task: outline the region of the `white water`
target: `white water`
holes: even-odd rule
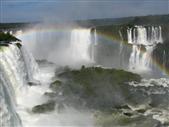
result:
[[[20,120],[17,114],[16,113],[16,107],[15,96],[14,92],[13,87],[12,88],[9,82],[9,85],[7,81],[2,74],[1,75],[0,80],[1,78],[0,85],[1,83],[0,88],[0,126],[3,127],[19,127],[21,124]]]
[[[73,65],[89,63],[93,62],[92,55],[92,44],[96,42],[95,41],[92,36],[91,29],[83,28],[76,28],[76,29],[56,30],[50,30],[42,29],[38,30],[36,29],[32,31],[28,31],[21,33],[18,32],[15,36],[23,41],[23,45],[25,45],[29,51],[33,53],[33,56],[37,59],[47,59],[47,60],[55,63],[60,66],[64,66],[69,65],[69,66]]]
[[[90,53],[89,49],[92,43],[91,41],[92,37],[91,34],[91,30],[89,29],[75,29],[73,30],[72,30],[71,34],[70,49],[70,54],[72,54],[73,59],[78,60],[82,60],[89,61],[91,60]]]
[[[95,55],[96,47],[98,44],[98,40],[96,28],[94,28],[94,31],[92,39],[91,46],[90,45],[91,49],[90,51],[91,53],[90,57],[93,62],[95,62],[95,57],[96,53]],[[91,35],[90,34],[90,36],[91,36]]]
[[[123,43],[120,43],[120,50],[119,54],[121,57],[121,55],[123,48]],[[121,40],[122,38],[122,42],[124,40],[123,37],[123,36],[120,30],[119,29],[119,33]]]
[[[48,127],[55,126],[59,127],[68,126],[76,127],[82,126],[89,127],[93,126],[92,112],[84,111],[79,111],[75,109],[70,107],[66,107],[66,108],[61,114],[56,110],[50,113],[38,114],[33,114],[31,111],[32,107],[36,106],[36,105],[44,103],[48,101],[48,98],[44,96],[45,92],[49,91],[49,84],[52,78],[55,74],[55,66],[48,66],[44,67],[39,70],[37,65],[34,59],[24,48],[20,49],[14,44],[12,44],[8,47],[1,47],[0,52],[0,68],[1,72],[0,83],[0,125],[2,127],[18,127],[23,125],[23,127],[41,127],[43,126]],[[27,82],[28,83],[30,79],[36,80],[39,78],[41,85],[33,86],[28,86]]]
[[[166,75],[166,73],[165,72],[167,71],[166,68],[166,64],[167,60],[166,57],[166,53],[164,49],[163,54],[163,66],[164,70],[164,75]]]
[[[20,125],[20,119],[21,119],[23,127],[43,127],[41,126],[49,127],[53,126],[60,127],[66,126],[73,127],[77,127],[81,126],[88,127],[93,127],[94,125],[93,114],[89,111],[79,111],[71,107],[67,107],[62,113],[58,113],[57,109],[52,112],[41,114],[33,114],[31,111],[32,107],[47,102],[48,98],[44,96],[44,93],[49,91],[50,93],[49,86],[55,74],[55,67],[48,66],[39,70],[37,65],[34,59],[30,53],[26,51],[24,47],[19,50],[15,45],[10,45],[10,47],[4,47],[2,54],[2,59],[0,67],[4,70],[4,73],[0,79],[0,83],[2,82],[0,94],[0,101],[2,112],[0,116],[2,119],[1,125],[5,127],[9,125],[15,126]],[[137,28],[128,30],[128,36],[130,44],[132,44],[133,50],[130,57],[130,63],[131,69],[135,68],[138,69],[151,69],[151,54],[153,50],[155,45],[162,42],[161,36],[161,32],[157,32],[161,28],[153,28],[147,32],[144,27],[135,27]],[[61,58],[60,57],[64,57],[63,59],[67,59],[68,66],[73,60],[73,64],[79,61],[90,61],[94,58],[90,54],[90,48],[93,42],[96,44],[97,35],[95,30],[95,39],[93,40],[91,36],[90,29],[75,29],[70,32],[70,36],[67,42],[63,42],[68,46],[63,45],[62,51],[56,52],[51,50],[51,60],[58,52],[60,56],[58,57],[56,62],[60,62]],[[168,87],[168,79],[152,79],[148,80],[144,80],[139,84],[132,83],[129,85],[138,86],[145,86],[147,87],[156,85],[159,86]],[[27,86],[27,81],[36,81],[37,80],[40,79],[41,85],[39,86]],[[47,40],[43,41],[46,38],[50,40],[51,35],[50,34],[46,37],[40,36],[42,43],[47,43]],[[146,51],[143,53],[141,53],[141,44],[145,46]],[[160,116],[154,115],[152,116],[161,121]],[[24,44],[29,45],[29,40],[23,42]],[[121,44],[120,51],[120,55],[123,48]],[[146,37],[149,33],[152,37]],[[153,35],[151,31],[156,31]],[[165,51],[163,57],[165,60]],[[165,115],[164,118],[169,119]],[[137,33],[142,34],[137,36]],[[16,113],[18,113],[20,117],[19,119],[18,115]],[[37,38],[34,40],[38,40],[38,36]],[[22,37],[26,40],[23,35]],[[92,51],[92,55],[94,54]],[[36,43],[36,41],[33,42]]]
[[[94,32],[94,45],[97,46],[98,44],[98,42],[97,31],[95,27]]]
[[[23,58],[25,62],[25,66],[27,70],[28,76],[27,75],[28,81],[33,82],[37,79],[38,79],[39,71],[38,65],[37,64],[31,53],[28,53],[27,49],[22,46],[20,50],[22,55],[23,55]]]
[[[57,64],[62,66],[67,65],[72,65],[76,66],[76,64],[80,62],[84,64],[87,62],[91,62],[92,58],[90,49],[93,41],[90,29],[72,29],[74,30],[64,32],[63,34],[56,31],[36,31],[25,33],[21,33],[16,36],[23,41],[23,45],[33,52],[37,59],[47,59]],[[77,127],[81,126],[90,127],[94,125],[93,120],[93,114],[88,111],[79,111],[75,109],[67,106],[63,113],[58,113],[57,109],[51,113],[37,114],[31,114],[31,108],[39,104],[42,104],[48,101],[48,98],[44,96],[44,92],[50,91],[49,86],[51,80],[54,76],[55,72],[55,68],[49,66],[49,67],[40,69],[39,77],[41,82],[41,86],[34,86],[22,89],[17,96],[18,104],[19,105],[17,111],[23,123],[23,127],[39,127],[43,126],[48,127],[55,126],[59,127],[68,126]],[[33,64],[32,72],[38,66],[34,66],[35,62],[30,54],[25,49],[21,49],[21,52],[25,55],[23,55],[27,62],[26,68],[30,68]],[[34,73],[28,73],[30,76],[29,80],[32,79],[31,75]]]
[[[92,113],[91,113],[87,111],[79,111],[75,109],[70,107],[66,107],[64,111],[60,113],[58,113],[57,107],[57,103],[56,101],[56,106],[54,111],[46,113],[40,114],[33,114],[31,111],[32,107],[36,106],[37,105],[42,104],[47,102],[49,98],[45,96],[44,97],[45,92],[50,92],[49,85],[52,81],[52,78],[55,77],[55,70],[56,70],[55,66],[48,65],[41,68],[40,69],[40,73],[39,77],[41,82],[41,85],[39,86],[33,86],[28,88],[28,89],[20,91],[18,98],[19,102],[18,112],[21,118],[24,127],[43,127],[41,126],[50,127],[52,126],[57,127],[61,127],[65,126],[76,127],[82,126],[87,127],[92,127],[93,125],[93,118]]]
[[[31,64],[30,68],[26,68],[25,64],[30,64],[30,62],[28,63],[26,62],[29,62],[24,60],[29,58],[28,57],[24,58],[22,53],[20,49],[13,43],[14,44],[11,44],[7,47],[0,47],[0,68],[1,72],[0,83],[0,101],[1,105],[0,109],[0,119],[3,121],[0,121],[1,126],[4,127],[8,127],[6,126],[12,127],[16,127],[21,126],[21,122],[16,112],[17,110],[18,98],[17,98],[21,89],[24,87],[26,88],[27,80],[30,75],[28,74],[28,70],[33,76],[35,73],[36,72],[32,72],[32,66],[33,68],[35,64],[31,63]]]
[[[166,97],[165,94],[167,94],[166,90],[167,91],[168,91],[169,85],[169,80],[166,78],[162,78],[158,79],[141,79],[143,80],[139,83],[132,82],[128,84],[134,87],[140,87],[141,90],[141,87],[146,87],[145,92],[150,95],[163,95],[165,97]],[[157,107],[153,107],[149,109],[143,114],[146,116],[152,115],[152,118],[157,120],[161,122],[163,124],[168,123],[169,119],[169,115],[168,106],[165,110],[165,108]],[[160,98],[157,98],[157,102],[158,100]],[[151,88],[155,88],[156,89],[151,89]]]
[[[132,52],[130,56],[129,63],[129,69],[135,71],[144,71],[151,70],[152,66],[152,61],[151,56],[155,46],[159,43],[161,43],[163,42],[162,35],[161,26],[156,27],[156,26],[147,27],[141,26],[135,26],[134,28],[130,28],[127,30],[128,36],[128,43],[132,45]],[[142,51],[142,48],[145,48],[145,51]]]

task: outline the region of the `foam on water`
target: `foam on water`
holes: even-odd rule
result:
[[[160,105],[158,108],[158,106],[149,108],[146,110],[145,111],[144,115],[147,116],[152,116],[152,118],[159,121],[163,124],[167,124],[168,125],[169,118],[168,105],[167,103],[165,107],[164,101],[163,104],[158,103],[160,99],[164,98],[164,100],[168,101],[166,100],[168,99],[164,97],[168,97],[169,87],[169,79],[163,78],[159,78],[161,79],[144,79],[139,83],[134,82],[130,82],[129,85],[136,87],[137,87],[141,90],[144,90],[144,94],[145,93],[151,96],[154,95],[156,98],[156,94],[157,96],[156,100],[153,101],[157,101],[158,105]],[[134,110],[138,108],[139,109],[146,109],[147,105],[142,105],[145,107],[141,107],[137,108],[139,107],[136,108],[131,106],[131,109]],[[162,98],[158,98],[158,96],[162,97]],[[145,89],[142,89],[143,88]]]
[[[158,79],[143,79],[140,83],[130,82],[129,85],[131,85],[135,87],[140,86],[148,87],[153,86],[158,86],[167,87],[168,89],[169,85],[169,80],[165,78],[162,78]]]

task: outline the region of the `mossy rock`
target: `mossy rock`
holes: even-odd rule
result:
[[[52,89],[54,91],[58,90],[61,86],[62,84],[62,82],[58,80],[55,81],[50,84],[50,89]]]
[[[64,80],[64,84],[63,82],[62,87],[63,95],[69,100],[73,102],[73,96],[78,96],[82,102],[85,101],[87,107],[97,109],[97,108],[101,110],[108,110],[112,108],[112,107],[116,107],[122,105],[124,105],[126,101],[124,100],[129,96],[130,92],[130,87],[127,83],[132,81],[139,82],[140,82],[141,78],[138,74],[136,74],[122,70],[112,69],[106,69],[99,67],[83,67],[79,70],[73,70],[66,72],[64,72],[58,75],[61,80]]]
[[[57,94],[53,92],[45,92],[44,95],[48,97],[53,98],[57,96],[59,94]]]
[[[38,105],[32,108],[32,112],[35,113],[44,113],[52,111],[55,109],[55,102],[53,101],[49,101],[51,102],[43,103],[45,104]]]
[[[19,49],[23,46],[22,45],[21,43],[16,43],[16,45]]]

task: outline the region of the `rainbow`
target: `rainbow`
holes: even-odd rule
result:
[[[162,72],[160,73],[164,73],[164,75],[168,75],[169,77],[169,68],[168,68],[163,65],[163,62],[162,64],[159,60],[158,62],[154,57],[151,57],[153,64],[153,66],[154,64],[156,68],[157,66],[157,70],[158,69]],[[118,40],[112,36],[108,34],[100,33],[98,31],[98,35],[103,36],[111,40],[113,41],[111,42],[118,43],[116,42],[120,43],[124,43],[122,44],[126,45],[131,48],[131,45],[126,43],[125,41],[119,40]],[[143,54],[144,51],[145,50],[141,50]]]
[[[50,26],[45,28],[41,29],[43,28],[38,28],[36,27],[25,30],[23,32],[21,31],[16,32],[14,35],[19,38],[20,36],[24,36],[32,34],[36,32],[49,32],[53,33],[58,32],[64,32],[71,31],[72,29],[72,27],[67,28],[63,27],[54,27]],[[160,63],[162,62],[156,60],[156,59],[152,57],[152,59],[151,57],[154,66],[157,67],[158,70],[165,75],[169,76],[169,68],[164,67],[163,63]],[[124,43],[122,44],[129,46],[127,47],[131,48],[131,45],[126,43],[126,42],[121,40],[117,40],[116,38],[109,34],[103,33],[97,31],[97,36],[102,36],[110,40],[114,43]],[[75,27],[78,29],[84,29],[81,27]],[[142,53],[144,52],[142,49]]]

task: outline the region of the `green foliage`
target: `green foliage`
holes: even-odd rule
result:
[[[50,88],[55,91],[58,89],[59,89],[59,88],[62,84],[62,82],[58,80],[55,81],[50,84]]]
[[[124,94],[129,94],[129,91],[127,83],[132,81],[139,82],[140,82],[141,78],[139,75],[129,72],[122,70],[110,69],[106,69],[98,67],[89,67],[87,68],[83,67],[79,70],[74,70],[66,72],[64,72],[58,75],[61,79],[66,80],[63,84],[62,87],[64,96],[68,96],[73,95],[80,97],[83,100],[87,102],[87,106],[92,108],[92,107],[96,108],[109,110],[110,109],[114,106],[116,106],[124,102],[122,98],[126,95]]]
[[[6,34],[2,32],[0,32],[0,44],[1,42],[5,43],[3,42],[8,43],[17,41],[21,41],[9,33],[6,33]]]
[[[25,26],[30,24],[27,23],[0,23],[0,29],[2,30],[6,30],[17,29],[25,27]]]
[[[168,24],[169,22],[169,15],[150,15],[148,16],[141,16],[133,17],[135,18],[131,21],[129,23],[133,25],[155,25]]]

